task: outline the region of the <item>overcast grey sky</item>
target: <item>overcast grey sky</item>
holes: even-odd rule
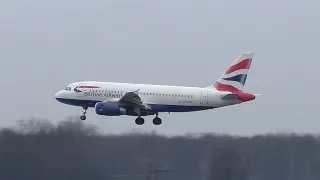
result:
[[[88,113],[86,123],[98,126],[106,132],[115,133],[125,132],[134,129],[149,131],[154,129],[161,133],[172,134],[179,134],[199,132],[210,132],[246,135],[283,131],[318,133],[320,122],[318,117],[320,98],[318,94],[319,82],[320,3],[316,1],[262,1],[248,0],[239,1],[189,0],[164,0],[160,1],[140,0],[94,0],[90,1],[78,0],[57,0],[53,1],[33,0],[8,0],[0,2],[0,54],[1,96],[0,111],[2,116],[0,126],[13,126],[17,120],[32,117],[46,118],[55,124],[70,115],[80,115],[82,109],[61,104],[54,99],[54,94],[68,84],[76,81],[89,80],[195,86],[210,86],[232,62],[244,51],[253,51],[255,55],[250,73],[244,90],[264,94],[255,101],[240,105],[213,110],[191,113],[161,114],[163,121],[162,126],[152,126],[152,116],[147,117],[145,126],[135,126],[134,117],[106,117],[96,115],[92,109]]]

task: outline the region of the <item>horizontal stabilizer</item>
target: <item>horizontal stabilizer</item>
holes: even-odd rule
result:
[[[254,94],[247,93],[241,92],[238,93],[234,93],[228,94],[220,98],[223,100],[238,100],[244,102],[250,101],[255,99],[258,95]]]
[[[226,95],[220,98],[223,100],[239,100],[237,95],[235,94],[228,94]]]

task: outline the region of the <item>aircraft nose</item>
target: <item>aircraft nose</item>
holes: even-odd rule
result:
[[[55,99],[58,100],[62,98],[63,96],[63,91],[60,91],[55,94]]]

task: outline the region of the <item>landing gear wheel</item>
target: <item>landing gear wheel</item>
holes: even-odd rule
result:
[[[86,113],[88,108],[87,107],[83,107],[83,112],[82,110],[83,115],[80,116],[81,121],[82,120],[86,120]]]
[[[138,125],[143,125],[144,123],[144,119],[141,117],[139,117],[135,119],[135,123]]]
[[[86,116],[85,115],[81,115],[83,116],[80,116],[81,121],[82,120],[86,120]]]
[[[156,116],[153,120],[153,124],[156,125],[160,125],[162,122],[161,118],[157,117]]]

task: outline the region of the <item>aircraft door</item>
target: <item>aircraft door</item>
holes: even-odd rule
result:
[[[200,104],[208,104],[208,92],[209,91],[205,90],[201,92],[200,100]]]

